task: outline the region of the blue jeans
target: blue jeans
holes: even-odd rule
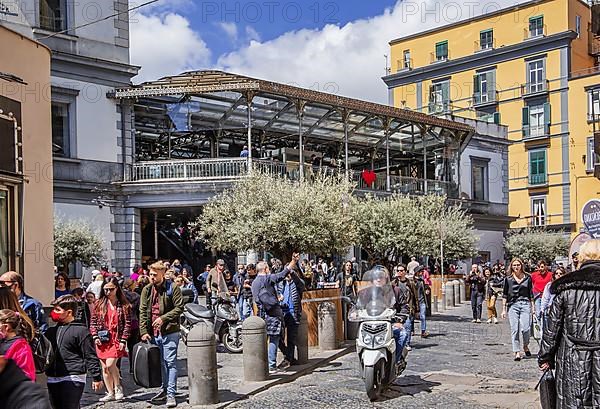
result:
[[[511,330],[512,344],[512,348],[515,353],[521,350],[519,335],[521,334],[524,348],[528,346],[530,338],[531,318],[532,314],[531,309],[531,303],[528,301],[518,301],[511,305],[508,311],[508,316]]]
[[[539,322],[543,321],[541,319],[542,316],[541,311],[541,302],[542,298],[540,294],[539,296],[536,297],[534,302],[535,310],[535,314]]]
[[[403,350],[407,343],[408,337],[407,330],[403,327],[399,328],[393,327],[393,335],[395,339],[396,343],[396,349],[395,356],[396,362],[399,362],[401,358]]]
[[[166,391],[168,397],[175,397],[177,386],[177,365],[176,365],[178,345],[180,336],[180,332],[175,332],[167,335],[159,335],[152,339],[152,343],[160,347],[161,359],[162,389]]]
[[[414,322],[414,317],[410,316],[412,317],[408,317],[404,324],[404,328],[407,334],[407,337],[405,345],[410,345],[412,334]]]
[[[276,368],[277,354],[279,344],[281,336],[279,335],[275,336],[271,335],[269,335],[268,352],[268,358],[269,368]]]
[[[419,305],[420,313],[419,311],[421,327],[421,333],[426,332],[426,310],[427,306],[425,302],[421,303]]]
[[[241,297],[238,301],[237,305],[240,318],[241,322],[247,318],[251,315],[252,310],[251,309],[251,305],[248,299]]]

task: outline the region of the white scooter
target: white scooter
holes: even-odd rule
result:
[[[363,280],[371,283],[366,287],[360,290],[357,301],[352,307],[348,315],[348,320],[360,323],[357,336],[356,347],[360,363],[361,373],[364,380],[367,394],[371,401],[378,399],[380,395],[406,368],[406,358],[408,351],[404,348],[400,361],[396,363],[396,343],[393,334],[393,326],[392,322],[396,316],[394,292],[389,281],[389,275],[384,267],[378,266],[365,273]]]

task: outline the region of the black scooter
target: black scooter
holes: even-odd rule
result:
[[[213,309],[197,304],[189,303],[184,306],[184,312],[181,317],[180,325],[181,329],[181,335],[184,342],[187,346],[187,337],[193,326],[200,322],[205,322],[213,326],[214,332],[219,340],[230,353],[241,353],[243,349],[242,338],[241,334],[242,328],[242,324],[235,306],[230,300],[220,298],[213,298]]]

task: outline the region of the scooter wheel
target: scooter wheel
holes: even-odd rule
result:
[[[238,339],[232,338],[228,331],[224,331],[221,335],[221,342],[229,352],[234,353],[241,353],[243,350],[243,345],[241,335]]]
[[[379,362],[374,366],[365,366],[364,371],[364,380],[367,394],[370,400],[374,401],[378,399],[381,392],[382,386],[380,382],[381,374],[380,375],[381,367]]]

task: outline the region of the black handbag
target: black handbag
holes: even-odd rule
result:
[[[108,330],[101,330],[97,332],[97,334],[98,338],[102,344],[107,343],[110,341],[110,334]]]
[[[556,407],[557,394],[556,389],[556,381],[552,369],[547,369],[543,374],[535,389],[539,388],[540,398],[540,402],[542,409],[555,409]]]

